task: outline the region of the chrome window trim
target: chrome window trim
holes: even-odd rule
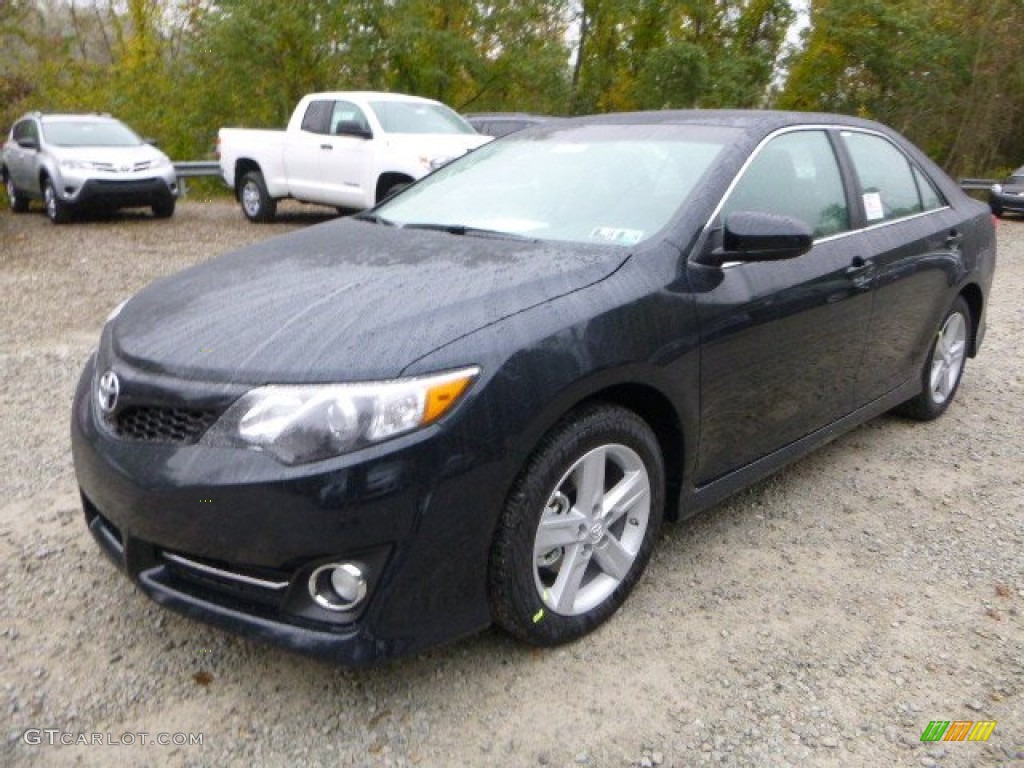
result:
[[[838,124],[810,124],[787,126],[775,130],[760,141],[737,172],[708,220],[702,229],[697,243],[705,243],[714,222],[749,166],[768,143],[778,137],[789,133],[805,131],[823,131],[854,132],[876,136],[887,141],[904,156],[913,167],[918,167],[904,150],[883,133],[874,129]],[[852,228],[836,234],[814,239],[813,244],[827,243],[857,234],[871,231],[938,213],[953,208],[947,201],[944,206],[898,218],[884,221],[859,228]],[[729,269],[749,262],[730,261],[722,264],[720,269]],[[923,169],[917,168],[930,181],[930,177]],[[842,175],[842,168],[837,157],[837,165]]]

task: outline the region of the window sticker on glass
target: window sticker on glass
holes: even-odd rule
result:
[[[868,221],[876,221],[884,219],[884,210],[880,194],[877,192],[868,192],[863,194],[863,202],[866,217]]]
[[[640,230],[606,227],[596,227],[590,232],[590,237],[593,238],[627,245],[631,245],[637,243],[643,239],[644,231]]]

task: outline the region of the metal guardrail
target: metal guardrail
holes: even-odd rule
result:
[[[987,191],[994,184],[998,183],[998,179],[960,178],[959,183],[960,187],[965,190],[978,190]]]
[[[186,179],[190,178],[207,177],[220,177],[220,167],[218,161],[182,161],[173,163],[178,180],[179,194],[183,197],[188,195],[188,187]]]
[[[174,163],[176,173],[179,178],[188,177],[220,176],[220,167],[218,161],[184,161]]]

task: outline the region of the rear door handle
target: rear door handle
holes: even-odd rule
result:
[[[323,150],[333,150],[333,145],[329,144],[321,144],[320,147]]]

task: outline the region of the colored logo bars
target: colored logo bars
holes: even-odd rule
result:
[[[987,741],[996,726],[996,721],[931,721],[925,729],[921,736],[921,741],[925,742],[946,741]]]

